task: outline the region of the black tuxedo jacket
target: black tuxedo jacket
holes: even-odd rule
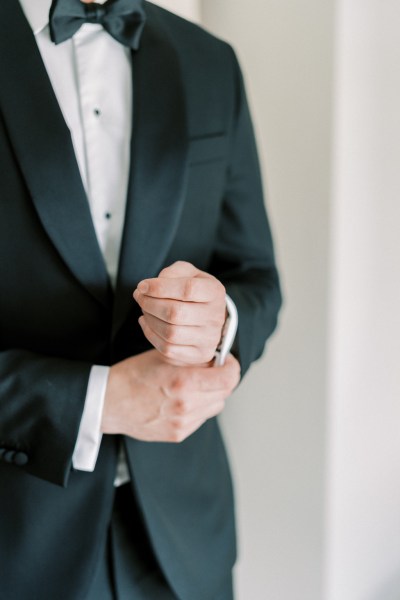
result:
[[[147,19],[140,50],[133,55],[134,107],[129,191],[117,287],[113,294],[98,245],[70,138],[31,31],[16,0],[0,0],[0,540],[0,599],[5,600],[84,599],[106,536],[112,501],[119,439],[105,435],[94,473],[74,472],[71,463],[92,363],[107,365],[150,348],[137,323],[139,312],[131,294],[140,279],[156,276],[161,269],[177,259],[187,260],[220,278],[239,309],[239,329],[236,346],[243,373],[261,353],[266,339],[275,327],[280,297],[270,234],[264,208],[254,140],[240,72],[231,48],[190,23],[146,2]],[[212,419],[182,444],[146,443],[124,438],[134,490],[157,557],[177,596],[185,600],[212,600],[235,559],[234,515],[229,470],[216,419]]]

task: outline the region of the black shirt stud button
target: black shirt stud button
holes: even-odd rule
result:
[[[9,450],[5,452],[3,456],[3,460],[8,463],[13,463],[14,461],[15,454],[16,454],[14,450]]]
[[[24,452],[16,452],[13,459],[13,463],[18,466],[23,466],[28,463],[28,455]]]

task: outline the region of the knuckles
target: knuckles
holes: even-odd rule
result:
[[[182,301],[195,301],[200,298],[208,297],[210,302],[221,304],[225,309],[225,304],[226,290],[223,284],[213,276],[203,277],[193,276],[195,277],[188,277],[185,282],[182,289]]]
[[[158,345],[157,349],[164,357],[170,360],[174,360],[176,354],[175,347],[174,345],[165,341],[161,341]]]
[[[195,297],[196,287],[196,279],[194,278],[188,278],[185,282],[183,287],[182,296],[182,300],[190,301],[191,299]]]
[[[180,340],[180,335],[178,327],[174,325],[170,324],[166,324],[164,327],[163,333],[163,337],[166,342],[170,344],[178,344]]]
[[[181,423],[180,417],[182,417],[186,415],[190,412],[190,406],[188,401],[184,398],[178,398],[174,403],[174,412],[178,417],[178,422]]]
[[[192,264],[186,261],[178,260],[173,263],[167,267],[166,267],[160,271],[159,276],[160,277],[164,277],[172,275],[170,274],[176,272],[182,273],[180,272],[184,271],[189,271],[193,268]]]
[[[167,441],[171,442],[172,443],[181,443],[188,437],[188,433],[186,430],[176,429],[172,429],[168,437]]]
[[[172,379],[169,387],[173,396],[179,400],[180,400],[181,396],[187,389],[187,379],[184,374],[179,371],[173,379]]]
[[[185,440],[188,435],[187,416],[187,404],[184,400],[176,403],[176,415],[171,418],[169,425],[169,433],[168,437],[170,442],[179,443]]]
[[[184,316],[182,307],[178,304],[177,303],[173,303],[168,306],[168,307],[165,312],[165,317],[167,322],[174,325],[178,325],[182,320]]]
[[[186,431],[187,427],[187,420],[184,415],[180,415],[173,418],[170,423],[171,431],[176,434],[179,435],[183,434]]]
[[[209,363],[214,359],[216,346],[218,345],[214,345],[208,346],[204,348],[200,348],[197,362],[201,364],[205,363]]]

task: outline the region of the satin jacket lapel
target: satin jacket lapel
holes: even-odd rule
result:
[[[187,151],[187,135],[184,91],[177,54],[172,42],[153,17],[151,7],[147,4],[148,18],[141,41],[140,49],[133,57],[134,113],[134,123],[132,137],[130,182],[115,304],[114,321],[114,333],[116,333],[126,318],[133,301],[132,293],[140,279],[157,275],[163,264],[167,251],[171,244],[178,224],[185,191]]]
[[[31,30],[16,0],[0,0],[0,104],[13,147],[38,214],[45,229],[65,262],[76,277],[91,294],[103,304],[108,305],[111,299],[110,286],[104,263],[95,233],[88,203],[79,172],[69,130],[63,118]]]

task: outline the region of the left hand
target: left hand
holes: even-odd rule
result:
[[[220,341],[226,315],[225,288],[215,277],[198,269],[190,263],[179,261],[162,270],[157,278],[147,279],[140,282],[133,295],[144,313],[139,322],[146,337],[155,348],[170,362],[180,365],[193,365],[206,364],[212,361],[216,349]]]

